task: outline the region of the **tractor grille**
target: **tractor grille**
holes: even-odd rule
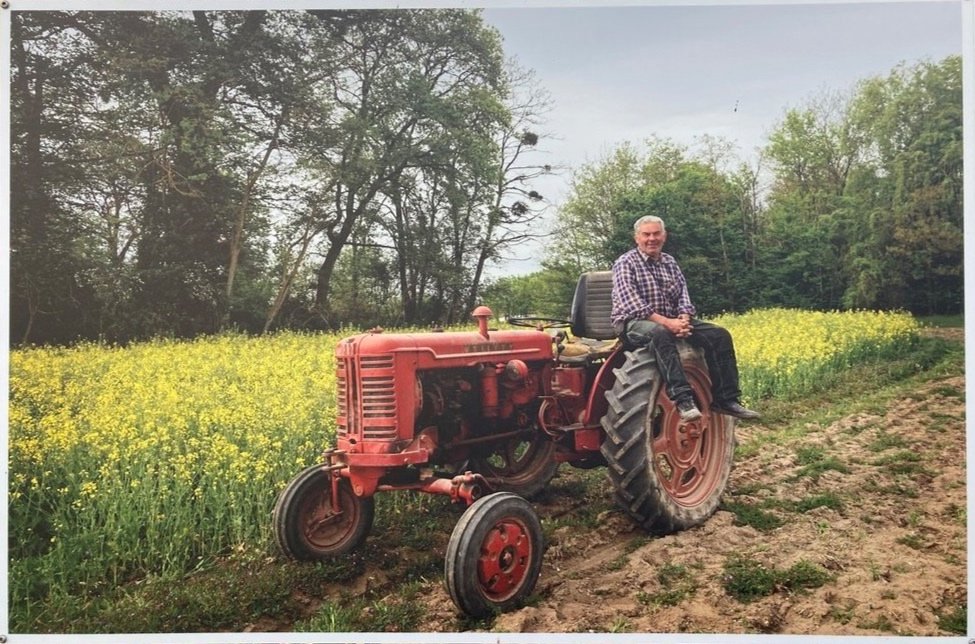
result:
[[[338,435],[361,440],[392,440],[397,438],[396,423],[396,406],[394,364],[393,355],[380,356],[339,357],[337,385],[338,403]]]

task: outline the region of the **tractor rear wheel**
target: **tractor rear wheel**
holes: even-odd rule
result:
[[[467,615],[476,618],[485,617],[518,605],[533,592],[540,572],[543,552],[543,535],[540,521],[533,507],[524,498],[508,492],[499,492],[482,497],[466,510],[452,532],[445,557],[445,581],[448,592],[456,606]]]
[[[543,491],[556,474],[560,464],[555,459],[556,444],[540,431],[535,431],[530,436],[511,439],[498,444],[493,451],[487,454],[482,453],[474,456],[469,460],[472,469],[486,477],[495,490],[506,491],[531,499]]]
[[[332,502],[333,490],[331,474],[321,464],[306,469],[293,478],[279,496],[273,511],[272,519],[276,542],[284,555],[297,560],[319,560],[349,553],[364,541],[372,526],[374,515],[373,497],[360,497],[355,495],[348,480],[340,479],[338,483],[338,505],[340,511],[336,512]]]
[[[728,481],[733,462],[735,418],[710,411],[711,389],[706,363],[702,353],[681,342],[679,348],[684,368],[702,416],[698,421],[682,422],[675,405],[667,395],[650,348],[642,347],[626,354],[626,361],[616,372],[616,383],[606,395],[608,410],[601,422],[606,435],[600,451],[606,459],[617,502],[636,523],[651,533],[665,534],[700,525],[716,511]]]

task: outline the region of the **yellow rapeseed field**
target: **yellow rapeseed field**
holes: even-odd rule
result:
[[[744,397],[751,401],[771,396],[785,396],[803,393],[828,381],[830,374],[850,367],[865,359],[897,354],[903,345],[916,341],[920,324],[907,313],[866,311],[820,312],[777,308],[760,310],[738,315],[725,315],[712,320],[728,329],[733,334],[740,370]]]
[[[271,337],[220,336],[188,341],[153,341],[124,348],[87,344],[66,348],[32,348],[10,352],[9,452],[10,494],[10,588],[12,612],[29,612],[32,602],[152,574],[183,572],[241,544],[263,547],[269,542],[269,515],[276,495],[292,476],[314,461],[335,436],[335,348],[339,335],[282,333]],[[818,313],[782,310],[765,310],[716,319],[734,333],[746,399],[795,394],[821,383],[833,373],[870,356],[893,354],[917,335],[918,325],[907,313]]]

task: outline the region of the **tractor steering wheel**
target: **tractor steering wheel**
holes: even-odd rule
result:
[[[571,322],[566,320],[553,318],[535,317],[508,317],[507,322],[515,326],[530,327],[541,331],[548,328],[566,328],[570,326]]]

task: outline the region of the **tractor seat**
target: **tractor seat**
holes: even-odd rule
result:
[[[568,364],[585,364],[610,355],[618,343],[618,338],[610,319],[612,308],[612,287],[613,283],[611,271],[594,271],[582,274],[578,281],[571,308],[570,329],[574,339],[564,345],[564,349],[559,355],[559,361]]]

